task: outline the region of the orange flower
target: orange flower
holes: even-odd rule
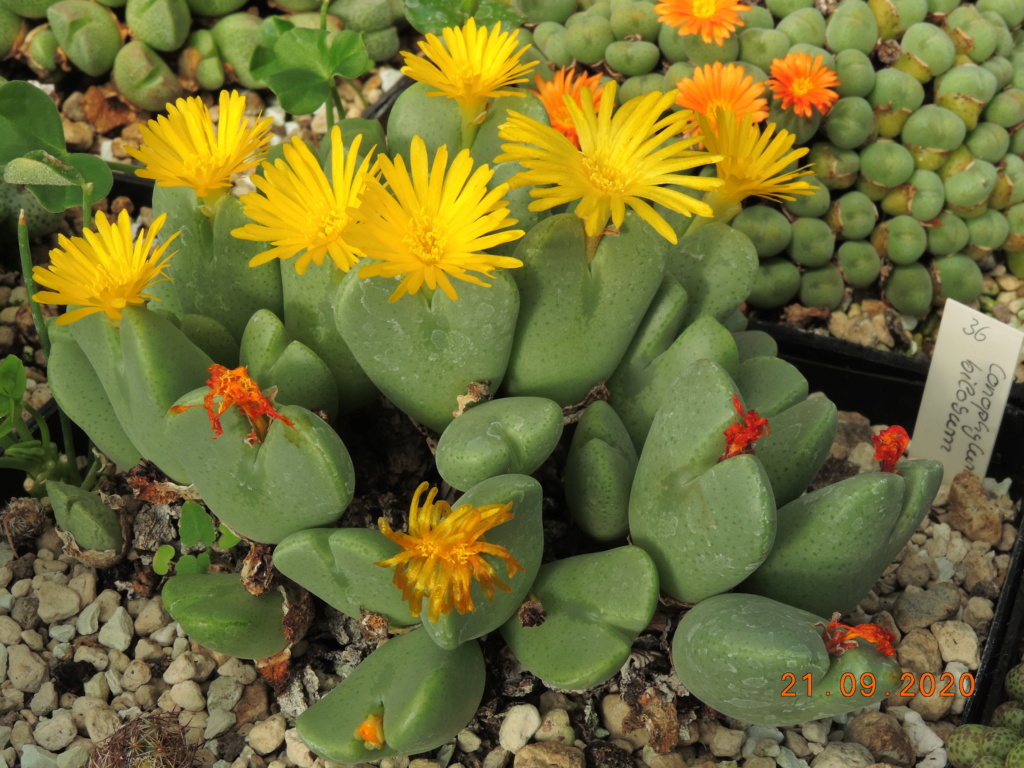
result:
[[[861,624],[852,627],[839,623],[840,614],[835,612],[829,625],[817,624],[823,627],[822,637],[829,655],[838,656],[843,655],[846,651],[857,647],[856,638],[863,639],[875,646],[876,650],[886,656],[895,656],[895,650],[892,644],[896,637],[894,633],[883,627],[871,623]]]
[[[871,436],[875,448],[874,459],[881,464],[880,471],[891,473],[895,471],[895,465],[904,453],[910,440],[909,435],[903,427],[897,425],[886,428],[879,435]]]
[[[377,712],[367,716],[357,728],[354,735],[363,741],[366,748],[372,750],[379,749],[383,747],[385,740],[383,729],[383,720],[382,713]]]
[[[664,0],[655,6],[659,21],[673,27],[678,27],[678,34],[683,35],[699,34],[705,43],[714,43],[720,46],[736,31],[737,26],[745,25],[738,14],[750,9],[750,6],[737,3],[732,0]]]
[[[755,442],[761,438],[768,436],[769,432],[768,420],[759,416],[755,409],[744,412],[737,394],[733,393],[733,400],[734,406],[743,423],[730,425],[723,433],[726,438],[727,444],[726,452],[720,457],[719,462],[741,454],[752,454]]]
[[[393,531],[384,517],[378,520],[380,532],[405,550],[391,558],[375,564],[385,567],[396,567],[393,582],[401,590],[414,618],[420,615],[423,598],[429,597],[428,620],[435,623],[442,614],[449,615],[453,606],[462,614],[475,610],[471,592],[471,581],[475,578],[488,601],[493,599],[496,588],[508,593],[512,588],[499,578],[494,567],[482,555],[490,555],[504,560],[509,579],[518,571],[525,570],[504,546],[488,543],[482,538],[486,531],[512,519],[512,502],[475,508],[468,504],[462,505],[453,511],[448,503],[435,500],[439,489],[431,488],[425,502],[420,507],[419,500],[430,485],[426,481],[418,486],[411,503],[408,534]]]
[[[750,114],[753,123],[758,123],[769,116],[767,100],[761,97],[765,89],[763,84],[754,82],[753,77],[746,73],[741,65],[731,63],[723,65],[720,61],[696,68],[692,78],[685,78],[676,83],[677,91],[676,104],[695,113],[705,115],[710,121],[713,129],[717,126],[715,111],[720,108],[741,115]],[[697,129],[697,121],[694,115],[686,131],[691,132]]]
[[[230,370],[218,363],[209,367],[211,378],[206,382],[210,390],[204,398],[203,406],[208,412],[215,439],[224,433],[219,418],[232,406],[237,406],[253,426],[252,431],[245,440],[250,444],[263,441],[270,426],[270,419],[277,419],[294,428],[294,423],[275,410],[271,401],[263,394],[258,385],[249,375],[245,366]],[[169,410],[173,413],[179,413],[199,405],[174,406]],[[217,397],[221,398],[218,407],[214,402]]]
[[[813,115],[812,107],[818,109],[825,116],[839,96],[831,87],[838,86],[840,82],[836,74],[823,63],[823,58],[820,54],[812,60],[809,54],[802,52],[792,52],[782,59],[776,59],[771,66],[771,77],[768,82],[775,97],[781,100],[783,110],[791,107],[798,116],[809,118]]]
[[[573,74],[564,67],[557,71],[551,81],[545,81],[539,74],[535,75],[535,84],[538,89],[531,91],[539,97],[547,112],[551,127],[564,134],[578,149],[580,145],[577,131],[564,100],[565,96],[569,96],[576,105],[580,105],[583,87],[590,89],[595,113],[600,103],[600,97],[604,87],[600,85],[601,75]]]

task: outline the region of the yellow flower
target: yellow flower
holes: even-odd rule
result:
[[[250,193],[241,198],[245,213],[253,222],[231,231],[236,238],[270,243],[273,247],[254,256],[248,264],[253,267],[267,263],[276,258],[287,260],[301,253],[295,265],[297,274],[303,274],[311,262],[321,265],[327,254],[342,271],[348,271],[362,256],[348,241],[349,227],[358,209],[372,151],[359,163],[358,154],[362,136],[356,136],[347,152],[343,149],[341,129],[334,125],[331,135],[331,178],[330,182],[312,151],[297,136],[284,149],[284,159],[278,159],[274,164],[264,163],[264,175],[253,177],[253,182],[262,194]]]
[[[562,66],[550,81],[543,80],[539,74],[535,75],[536,90],[531,90],[541,101],[547,113],[550,125],[564,135],[578,148],[578,137],[575,127],[563,100],[567,97],[579,104],[583,87],[589,88],[595,109],[598,105],[603,88],[600,82],[602,77],[600,73],[589,75],[584,73],[576,74]]]
[[[386,537],[403,548],[403,552],[376,564],[385,567],[395,567],[394,584],[401,589],[413,617],[420,616],[423,598],[428,597],[428,621],[437,622],[441,614],[448,615],[453,607],[462,614],[475,610],[470,584],[475,578],[488,601],[493,599],[495,588],[508,593],[512,588],[499,578],[494,567],[482,555],[490,555],[504,561],[509,579],[524,569],[504,546],[488,543],[482,538],[487,531],[512,519],[512,502],[475,508],[467,504],[453,510],[445,501],[435,501],[439,489],[431,488],[425,502],[420,507],[420,499],[430,485],[424,481],[417,489],[410,506],[409,534],[394,532],[384,518],[378,519],[379,528]]]
[[[579,104],[565,100],[579,138],[579,150],[559,131],[510,109],[508,121],[499,129],[499,136],[507,142],[495,162],[517,161],[527,169],[510,179],[511,186],[536,185],[529,194],[538,199],[530,204],[530,210],[544,210],[579,200],[575,213],[584,220],[587,238],[598,237],[611,221],[615,227],[621,227],[627,205],[670,242],[676,243],[676,233],[647,200],[686,215],[711,216],[710,206],[672,187],[708,190],[721,185],[719,180],[680,173],[719,159],[707,153],[688,150],[701,137],[679,138],[690,113],[678,112],[662,117],[675,98],[675,93],[651,93],[631,99],[615,110],[616,83],[610,82],[604,89],[597,109],[585,87]]]
[[[521,260],[484,253],[487,249],[521,238],[524,231],[503,229],[518,223],[509,217],[508,205],[504,198],[509,185],[501,184],[488,192],[487,185],[494,172],[486,164],[475,169],[468,150],[461,150],[445,173],[449,154],[446,147],[439,148],[430,169],[424,141],[417,135],[412,140],[409,170],[400,155],[392,161],[383,155],[378,156],[377,165],[390,189],[390,194],[380,179],[367,178],[362,208],[363,217],[353,231],[352,242],[368,257],[382,263],[362,266],[359,278],[405,276],[389,300],[396,301],[407,293],[416,294],[424,284],[432,290],[439,286],[450,299],[456,300],[458,296],[449,278],[453,277],[482,286],[489,286],[469,271],[488,276],[494,269],[521,267]]]
[[[465,126],[478,124],[484,119],[488,99],[511,95],[525,96],[524,92],[508,87],[526,81],[535,63],[522,64],[519,60],[529,46],[516,47],[519,41],[517,30],[501,31],[501,24],[497,22],[490,31],[485,27],[478,28],[472,16],[463,27],[445,28],[442,32],[444,44],[431,32],[418,44],[426,59],[407,52],[402,53],[405,63],[400,72],[418,81],[425,83],[439,90],[428,92],[428,96],[447,96],[458,101]]]
[[[792,200],[794,195],[813,194],[814,188],[799,177],[811,174],[813,169],[807,167],[786,171],[786,167],[808,153],[808,148],[804,147],[792,150],[796,136],[783,129],[773,136],[776,126],[772,122],[762,133],[753,123],[750,114],[740,116],[721,109],[716,112],[717,127],[712,129],[710,119],[702,114],[697,116],[708,150],[724,157],[717,163],[717,174],[724,184],[704,198],[715,210],[715,220],[728,222],[739,210],[739,204],[748,196],[759,196],[774,200]]]
[[[133,244],[131,233],[131,223],[127,212],[122,210],[114,226],[100,213],[96,218],[96,230],[85,229],[82,237],[58,236],[58,247],[50,251],[51,267],[33,267],[33,277],[36,283],[53,290],[36,292],[32,297],[36,302],[80,307],[59,316],[57,325],[67,325],[89,315],[103,311],[113,321],[119,321],[126,306],[143,304],[146,299],[155,298],[143,292],[152,284],[170,279],[164,272],[172,255],[163,256],[177,232],[154,250],[156,237],[166,218],[163,214],[154,221],[148,232],[141,231]]]
[[[168,116],[161,116],[140,128],[145,143],[138,149],[126,147],[127,153],[147,167],[136,171],[137,176],[156,180],[158,186],[170,187],[191,186],[199,197],[205,197],[215,190],[230,187],[232,177],[256,166],[264,155],[270,138],[271,118],[251,119],[244,116],[246,99],[237,92],[220,91],[218,128],[214,128],[209,110],[199,97],[178,100],[167,108]]]

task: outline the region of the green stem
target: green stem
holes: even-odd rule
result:
[[[364,110],[371,106],[362,91],[361,88],[356,80],[349,80],[345,80],[350,84],[361,102]],[[339,104],[340,106],[340,99]]]
[[[140,166],[128,163],[125,163],[117,161],[109,161],[105,161],[109,168],[113,171],[118,171],[133,174],[138,170],[140,170]]]
[[[335,102],[337,95],[336,88],[332,77],[328,85],[328,90],[329,94],[325,105],[326,113],[326,126],[327,124],[326,134],[329,138],[332,134],[335,121],[334,116],[335,106]]]
[[[326,31],[327,26],[327,22],[328,8],[330,0],[323,0],[320,11],[320,31]]]
[[[92,229],[93,223],[93,219],[91,207],[93,190],[94,186],[92,182],[88,182],[82,185],[83,209],[83,228]]]
[[[23,405],[24,410],[28,411],[38,427],[40,435],[40,440],[46,452],[49,453],[50,439],[50,435],[49,430],[42,415],[32,406],[28,402],[24,402]]]
[[[0,469],[12,469],[27,473],[37,468],[36,463],[28,460],[18,459],[14,459],[7,457],[0,457]]]
[[[51,344],[47,328],[40,305],[31,298],[37,290],[32,271],[31,256],[28,240],[27,224],[24,209],[19,215],[18,232],[18,239],[22,271],[33,321],[45,356],[48,361],[51,354]],[[64,447],[70,471],[69,477],[74,481],[80,480],[74,448],[70,420],[58,405],[58,411]],[[91,213],[90,199],[93,185],[89,183],[83,186],[83,216],[87,210]],[[40,430],[46,429],[45,420],[39,418]],[[48,447],[50,445],[47,431],[47,439],[44,445]],[[31,408],[30,413],[36,414]]]
[[[14,427],[19,437],[21,442],[25,443],[33,441],[35,439],[32,435],[25,420],[19,415],[14,421]]]
[[[94,458],[88,469],[85,477],[81,484],[81,486],[84,490],[91,491],[96,484],[96,480],[103,463],[98,458]]]
[[[331,92],[333,97],[334,107],[338,112],[338,120],[344,119],[345,111],[343,103],[337,89],[332,86]]]

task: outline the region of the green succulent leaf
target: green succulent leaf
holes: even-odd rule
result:
[[[465,23],[470,16],[474,17],[479,25],[489,26],[501,21],[507,27],[516,28],[522,23],[525,17],[506,2],[499,0],[479,0],[474,12],[468,12],[450,0],[403,0],[406,18],[418,32],[440,34],[444,27],[460,26]]]
[[[230,549],[236,545],[241,541],[241,538],[238,536],[229,528],[225,524],[221,523],[218,527],[218,531],[222,534],[216,545],[221,549]]]
[[[3,180],[10,184],[52,186],[80,186],[84,180],[80,172],[75,168],[63,162],[61,158],[44,150],[34,150],[19,158],[14,158],[4,167]]]
[[[62,154],[60,158],[78,173],[80,180],[73,186],[44,186],[37,183],[29,184],[28,188],[46,210],[57,213],[72,207],[81,206],[83,201],[82,183],[91,183],[93,187],[90,197],[94,201],[107,196],[113,186],[113,176],[105,161],[97,157],[82,153]]]
[[[14,80],[0,87],[0,166],[5,164],[34,150],[43,149],[53,154],[64,154],[66,149],[61,118],[56,106],[42,90],[24,81]]]
[[[7,355],[0,364],[0,437],[12,431],[14,420],[20,417],[21,403],[27,381],[27,375],[22,361],[15,355]]]
[[[179,528],[179,533],[183,544],[188,547],[194,547],[201,543],[211,547],[215,540],[216,532],[212,521],[209,515],[203,507],[194,501],[186,501],[182,507]]]
[[[211,564],[209,553],[203,552],[197,556],[189,555],[182,556],[176,564],[176,570],[179,575],[189,575],[204,574],[208,572]]]
[[[164,544],[155,552],[152,564],[153,571],[159,575],[165,575],[169,572],[169,568],[176,552],[174,548],[168,544]]]

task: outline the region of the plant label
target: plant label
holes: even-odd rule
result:
[[[946,303],[909,451],[910,457],[935,459],[943,463],[945,481],[949,482],[961,471],[970,470],[981,478],[985,477],[1012,384],[1024,333],[951,299]]]

